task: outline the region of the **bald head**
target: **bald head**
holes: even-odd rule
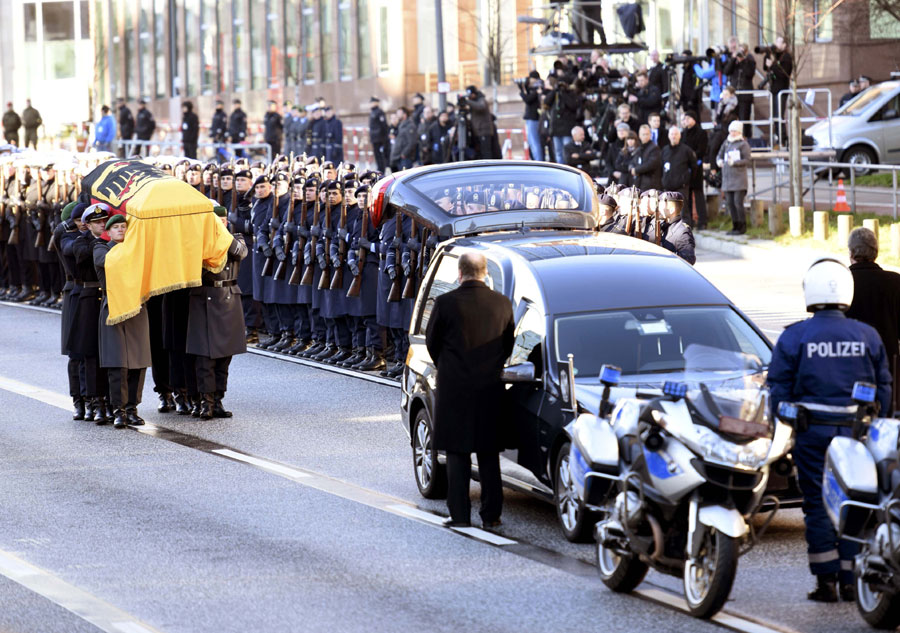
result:
[[[474,280],[481,281],[487,276],[487,263],[484,255],[477,253],[464,253],[460,258],[458,263],[459,279],[460,283]]]

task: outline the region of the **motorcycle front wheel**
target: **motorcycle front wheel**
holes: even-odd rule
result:
[[[683,579],[685,597],[690,613],[695,617],[706,619],[712,617],[722,608],[730,593],[735,578],[738,555],[738,544],[736,540],[712,528],[706,528],[699,554],[695,560],[686,560]]]
[[[599,541],[596,545],[598,572],[602,581],[610,590],[620,593],[630,593],[642,582],[649,569],[647,564],[643,562],[634,554],[623,555],[603,546]]]
[[[900,624],[900,595],[896,592],[886,592],[875,590],[860,577],[857,581],[856,594],[856,602],[858,610],[867,623],[872,627],[878,629],[895,630]]]

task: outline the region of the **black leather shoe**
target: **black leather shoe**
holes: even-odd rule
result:
[[[199,417],[204,420],[208,420],[213,418],[213,410],[214,400],[212,394],[203,394],[202,397],[200,406]]]
[[[59,300],[59,296],[55,293],[51,292],[48,298],[40,304],[46,307],[54,307]]]
[[[817,585],[816,589],[808,593],[807,598],[812,601],[827,603],[834,603],[838,602],[838,594],[835,581],[821,576],[818,576]]]
[[[45,291],[41,291],[31,300],[29,302],[30,305],[34,305],[36,306],[41,304],[48,299],[49,293]]]
[[[212,410],[212,414],[214,418],[229,418],[233,417],[233,413],[231,411],[225,410],[223,405],[221,396],[216,396],[213,406]]]
[[[299,357],[310,358],[323,351],[325,347],[324,343],[313,342],[307,349],[297,354]]]
[[[196,418],[200,418],[201,406],[202,399],[198,398],[193,401],[192,407],[190,413],[192,417]]]
[[[365,351],[360,348],[355,349],[350,357],[337,363],[340,366],[346,368],[350,368],[354,365],[360,362],[365,358]]]
[[[96,413],[97,402],[95,398],[91,398],[86,401],[85,406],[85,411],[83,419],[86,421],[94,421]]]
[[[140,426],[145,424],[145,421],[137,414],[137,410],[135,406],[135,408],[126,408],[126,415],[129,425],[134,426]]]
[[[335,365],[339,365],[345,360],[349,358],[352,354],[352,350],[348,348],[344,347],[338,347],[336,353],[326,359],[327,363]]]
[[[111,409],[108,406],[105,398],[100,398],[95,411],[94,420],[97,425],[104,425],[114,420]]]
[[[262,349],[268,349],[268,347],[276,343],[280,339],[277,337],[269,336],[268,334],[264,335],[260,334],[258,340],[256,344],[257,348]]]
[[[385,361],[383,355],[379,352],[373,351],[372,355],[368,358],[360,363],[356,364],[353,368],[359,371],[382,371],[385,367]]]
[[[115,414],[115,418],[113,422],[113,426],[118,429],[125,428],[129,422],[127,414],[124,409],[116,409]]]
[[[302,352],[309,348],[311,344],[309,340],[304,340],[300,339],[293,346],[284,351],[286,352],[284,353],[295,356],[298,355]]]
[[[841,583],[839,590],[841,600],[845,602],[854,602],[856,599],[856,589],[854,584],[846,583]]]
[[[288,349],[294,345],[295,341],[292,335],[288,333],[285,333],[280,340],[280,341],[270,348],[273,351],[280,352],[284,352]]]
[[[179,393],[174,395],[175,407],[175,412],[179,415],[190,415],[192,409],[187,405],[186,395]]]
[[[487,521],[483,522],[482,527],[484,530],[491,531],[495,531],[502,527],[502,521],[498,519],[493,521]]]
[[[170,393],[159,393],[159,399],[158,412],[163,413],[167,413],[173,411],[174,407],[173,403],[170,402],[172,397]]]
[[[73,398],[74,411],[73,412],[73,420],[85,420],[85,405],[84,401],[81,397]]]
[[[245,331],[245,336],[247,344],[253,344],[257,343],[259,339],[258,334],[254,330],[247,328]]]
[[[443,526],[449,528],[466,528],[471,527],[471,523],[468,521],[455,521],[451,518],[446,518],[442,523]]]
[[[310,356],[311,360],[322,361],[336,354],[338,348],[333,345],[326,345],[323,350],[314,356]]]

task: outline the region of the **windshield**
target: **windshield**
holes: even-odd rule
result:
[[[446,169],[429,172],[414,177],[407,181],[409,186],[433,201],[450,216],[468,215],[507,210],[590,210],[592,206],[583,179],[578,173],[550,166],[536,164]]]
[[[621,383],[658,383],[664,380],[684,380],[686,373],[722,376],[734,372],[758,371],[770,362],[771,352],[767,342],[729,306],[697,306],[693,307],[667,307],[609,311],[558,317],[555,321],[554,335],[557,361],[566,362],[568,354],[573,353],[576,379],[597,380],[603,364],[617,365],[622,371]]]
[[[858,95],[853,99],[835,112],[836,115],[859,116],[874,102],[882,97],[883,95],[896,89],[896,84],[883,83],[871,87]]]

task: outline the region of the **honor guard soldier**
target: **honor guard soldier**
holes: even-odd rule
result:
[[[254,192],[252,171],[245,168],[240,168],[233,175],[234,191],[228,217],[235,235],[241,235],[249,249],[253,243],[254,234],[251,223],[251,210]],[[256,330],[260,325],[261,316],[259,307],[253,296],[253,269],[249,263],[241,266],[238,279],[240,290],[245,322],[248,329],[246,333],[249,343],[256,339]]]
[[[326,347],[327,331],[319,313],[321,298],[321,292],[318,288],[321,273],[312,246],[321,236],[322,211],[323,205],[319,195],[322,182],[314,175],[307,178],[304,188],[306,216],[301,218],[301,224],[298,228],[298,235],[306,240],[302,245],[298,245],[298,265],[301,269],[298,291],[298,301],[308,306],[311,334],[310,346],[295,352],[298,356],[311,357],[321,353]]]
[[[108,216],[109,207],[104,202],[88,206],[81,217],[86,230],[73,241],[72,250],[76,265],[75,271],[76,283],[82,287],[76,306],[68,343],[70,351],[79,355],[83,360],[85,372],[85,398],[86,402],[84,419],[101,425],[113,420],[108,412],[107,398],[108,390],[108,378],[106,369],[101,367],[98,331],[102,297],[101,284],[94,265],[93,246],[103,233]]]
[[[684,203],[684,195],[680,192],[669,191],[662,194],[659,201],[660,213],[663,217],[662,226],[664,232],[661,241],[661,246],[673,252],[692,265],[696,263],[695,242],[691,226],[684,221],[682,214]]]
[[[294,327],[299,309],[295,289],[288,284],[288,280],[280,273],[277,279],[275,274],[281,265],[283,274],[288,254],[285,252],[283,238],[279,239],[278,234],[289,213],[292,194],[290,187],[290,175],[285,171],[280,171],[274,177],[273,207],[268,222],[268,236],[272,252],[268,264],[266,274],[263,278],[263,304],[273,307],[278,325],[279,339],[267,348],[281,353],[294,345]]]
[[[74,410],[73,420],[83,420],[85,413],[85,401],[86,389],[83,357],[72,350],[69,343],[74,322],[75,310],[83,287],[76,280],[76,263],[73,250],[74,242],[84,229],[84,225],[80,222],[80,215],[87,205],[71,202],[66,206],[61,215],[62,222],[55,229],[55,240],[58,257],[65,272],[65,284],[62,289],[61,340],[61,353],[68,357],[67,371],[70,397],[72,397]]]
[[[261,308],[263,321],[268,336],[264,338],[260,337],[259,346],[263,349],[280,341],[280,334],[277,316],[274,305],[264,303],[265,286],[263,272],[268,258],[274,256],[269,237],[269,222],[271,218],[272,208],[274,202],[272,180],[268,175],[259,175],[254,182],[254,199],[250,214],[250,226],[253,233],[252,270],[252,290],[253,298]]]
[[[598,232],[617,232],[617,211],[618,205],[615,199],[611,196],[602,193],[598,198],[599,206]]]
[[[817,577],[817,588],[807,595],[810,600],[821,602],[837,602],[839,594],[835,584],[840,582],[840,598],[849,601],[854,599],[853,561],[858,546],[838,538],[825,510],[822,487],[826,450],[835,436],[850,436],[854,409],[851,396],[854,384],[859,381],[877,384],[876,399],[883,411],[890,411],[892,381],[885,348],[876,330],[870,326],[844,316],[854,295],[853,276],[846,266],[831,257],[817,260],[808,270],[802,282],[807,309],[814,316],[786,328],[777,341],[768,370],[772,414],[777,413],[781,402],[800,403],[809,415],[808,419],[797,423],[795,444],[792,453],[804,499],[803,505],[810,572]]]
[[[403,284],[401,261],[404,244],[404,237],[409,235],[410,227],[410,220],[393,210],[393,214],[387,217],[382,225],[379,237],[381,261],[378,290],[379,303],[376,317],[379,325],[386,329],[392,347],[391,362],[380,374],[386,377],[394,377],[399,375],[405,362],[408,339],[404,331],[408,325],[410,316],[406,312],[411,308],[407,304],[410,300],[401,299]],[[474,192],[480,201],[484,195]]]
[[[124,240],[127,225],[125,217],[119,213],[108,217],[105,227],[110,238],[108,242],[100,239],[93,242],[93,260],[103,292],[99,321],[100,363],[108,372],[110,403],[114,410],[114,426],[119,429],[129,425],[139,426],[144,424],[144,420],[138,415],[137,407],[141,402],[146,369],[151,363],[149,340],[149,323],[146,310],[142,307],[138,314],[114,325],[106,324],[109,314],[105,264],[108,253]]]
[[[246,352],[243,313],[237,280],[241,263],[249,252],[241,235],[235,235],[229,248],[226,263],[222,271],[216,274],[203,269],[201,286],[190,289],[190,315],[187,325],[188,335],[187,352],[196,356],[195,365],[198,389],[201,395],[201,407],[199,417],[203,419],[232,417],[232,413],[224,409],[223,399],[226,392],[230,365],[233,355]],[[213,210],[226,225],[226,209],[217,205]]]
[[[316,157],[321,160],[325,158],[325,122],[322,117],[323,111],[318,106],[313,109],[310,125],[308,131],[308,151],[310,155]]]
[[[309,238],[309,227],[312,220],[312,209],[315,203],[315,184],[307,191],[306,180],[302,175],[295,175],[292,180],[291,195],[292,203],[285,221],[281,226],[276,237],[286,256],[284,264],[283,278],[287,281],[293,293],[296,306],[293,329],[295,340],[294,344],[283,351],[291,355],[297,355],[310,347],[313,334],[311,306],[311,286],[299,284],[304,272],[303,251]]]
[[[336,323],[339,336],[346,336],[345,350],[328,359],[330,363],[341,366],[351,361],[355,364],[364,358],[364,332],[360,335],[359,319],[351,314],[348,293],[354,279],[348,267],[349,253],[352,244],[351,237],[352,227],[359,220],[360,210],[357,204],[355,174],[347,173],[342,184],[342,200],[339,204],[338,220],[335,235],[331,242],[330,256],[333,274],[330,286]],[[353,165],[345,166],[352,171]]]

